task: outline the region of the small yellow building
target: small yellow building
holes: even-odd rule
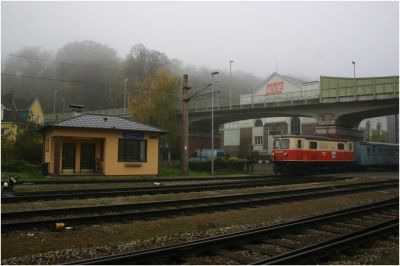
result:
[[[158,175],[158,166],[159,136],[166,133],[166,131],[130,120],[115,116],[82,114],[65,120],[60,121],[44,126],[41,130],[44,136],[44,161],[48,166],[48,173],[53,176],[64,175],[100,174],[101,175]]]

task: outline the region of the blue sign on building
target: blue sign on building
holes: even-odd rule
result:
[[[126,139],[144,139],[144,132],[132,131],[124,131],[123,134],[123,138]]]

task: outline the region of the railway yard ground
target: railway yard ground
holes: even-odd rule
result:
[[[22,194],[31,191],[42,193],[58,191],[63,194],[78,190],[102,189],[157,189],[170,187],[198,185],[203,188],[210,184],[220,185],[221,189],[188,190],[176,192],[109,196],[93,197],[40,200],[2,203],[2,219],[1,260],[2,264],[60,264],[77,262],[95,258],[187,243],[197,240],[231,234],[261,227],[269,227],[372,203],[398,198],[399,194],[398,180],[399,172],[371,171],[372,172],[330,173],[309,178],[281,177],[278,183],[279,177],[269,175],[264,178],[257,176],[226,178],[212,180],[160,181],[123,183],[45,184],[33,184],[17,185],[15,191]],[[135,215],[145,204],[166,201],[177,208],[171,214],[141,215],[138,219],[131,216],[118,219],[88,222],[65,223],[65,227],[60,230],[39,227],[33,228],[3,230],[6,223],[12,222],[14,218],[5,218],[7,213],[39,210],[56,209],[135,204]],[[376,264],[399,265],[399,232],[395,230],[381,235],[359,246],[354,246],[336,253],[331,253],[313,261],[308,261],[307,264]],[[235,258],[231,250],[207,256],[195,261],[207,264],[247,264],[245,260],[227,260],[226,257]],[[364,220],[393,216],[398,218],[398,205],[392,210],[385,210],[379,214],[356,217],[349,224],[353,225],[362,224]],[[235,196],[216,203],[211,201],[200,203],[190,202],[183,205],[171,202],[207,198],[231,196]],[[393,184],[384,184],[380,187],[361,189],[357,186],[372,183],[376,183],[392,181],[398,182]],[[188,260],[178,261],[174,260],[166,261],[161,259],[158,264],[203,264],[192,263]],[[321,233],[320,229],[310,228],[314,238],[319,238],[327,232]],[[254,194],[263,200],[249,199],[238,199],[244,195]],[[69,216],[73,216],[72,212],[57,217],[60,223]],[[243,188],[239,187],[222,187],[226,184],[243,184]],[[243,257],[255,257],[254,261],[259,261],[259,255],[247,254]],[[24,222],[45,218],[40,217],[23,219]],[[149,210],[158,212],[160,207],[151,206]],[[323,187],[319,194],[310,195]],[[282,191],[288,191],[288,194],[278,194]],[[84,213],[90,217],[95,213]],[[345,221],[334,221],[340,225]],[[198,209],[189,211],[189,207]],[[113,215],[119,214],[115,209]],[[215,209],[216,204],[222,205]],[[239,202],[234,202],[236,196]],[[281,247],[286,245],[276,244]],[[264,179],[266,183],[260,183]]]

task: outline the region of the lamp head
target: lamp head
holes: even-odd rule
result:
[[[211,75],[216,75],[220,73],[217,71],[213,72],[212,71]]]

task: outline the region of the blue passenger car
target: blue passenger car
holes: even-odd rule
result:
[[[356,162],[357,165],[363,167],[398,167],[399,163],[399,144],[384,143],[370,142],[361,141],[361,142],[355,142]]]

